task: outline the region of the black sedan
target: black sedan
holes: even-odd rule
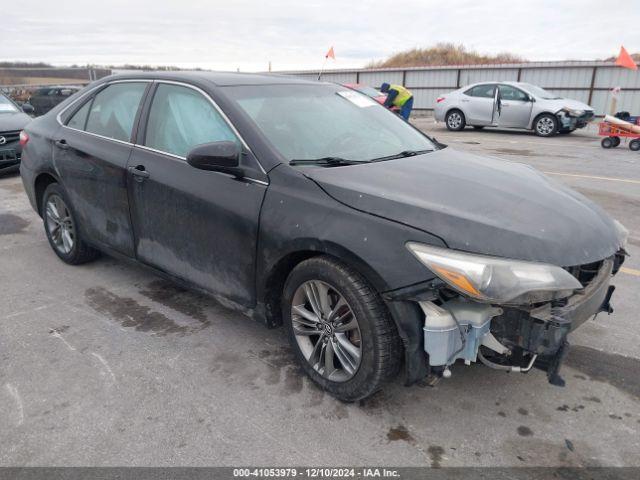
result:
[[[13,101],[0,92],[0,173],[12,170],[16,170],[20,162],[21,155],[20,131],[31,121],[31,117],[24,113]]]
[[[449,377],[455,361],[480,362],[494,369],[525,372],[536,366],[546,370],[551,384],[563,384],[558,372],[570,331],[598,312],[610,310],[611,279],[624,259],[625,229],[586,198],[554,182],[528,166],[470,155],[438,144],[370,98],[341,86],[282,77],[241,74],[172,72],[111,76],[92,84],[27,127],[21,174],[33,208],[41,215],[51,247],[62,260],[72,265],[91,261],[101,252],[142,263],[161,275],[219,296],[270,327],[284,325],[298,361],[313,381],[340,399],[351,401],[369,396],[403,367],[407,385],[427,377]]]

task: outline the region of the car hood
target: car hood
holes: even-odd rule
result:
[[[21,130],[31,121],[31,117],[24,113],[20,112],[16,112],[14,113],[0,113],[0,132],[12,131]]]
[[[447,148],[430,153],[402,159],[352,166],[305,169],[305,173],[334,199],[355,209],[402,223],[440,237],[451,248],[475,253],[568,266],[594,262],[613,255],[619,248],[618,232],[613,221],[602,209],[586,198],[523,164],[475,155]]]
[[[543,99],[539,100],[540,102],[544,102],[545,107],[552,111],[556,112],[564,108],[567,108],[575,110],[584,110],[591,111],[594,109],[587,104],[576,100],[562,98],[560,99],[547,100]]]

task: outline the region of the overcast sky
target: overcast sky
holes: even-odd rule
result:
[[[454,42],[484,53],[510,52],[535,60],[592,59],[616,55],[622,43],[629,51],[640,52],[640,6],[638,1],[612,3],[600,0],[404,0],[392,1],[280,0],[276,1],[242,0],[132,0],[72,1],[60,0],[21,0],[11,9],[3,8],[0,29],[0,60],[44,61],[55,64],[116,64],[131,63],[248,71],[266,70],[270,60],[274,70],[319,68],[329,47],[334,46],[337,59],[328,63],[328,68],[356,67],[408,48],[430,46],[440,42]]]

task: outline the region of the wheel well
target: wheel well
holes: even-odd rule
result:
[[[277,326],[282,325],[282,319],[281,298],[285,283],[290,273],[297,265],[303,261],[324,253],[317,251],[311,251],[307,250],[294,252],[287,255],[278,261],[267,277],[265,283],[264,303],[266,311],[265,311],[267,323],[272,326]]]
[[[39,215],[42,216],[41,206],[44,193],[46,189],[49,185],[53,183],[57,183],[57,179],[51,175],[46,173],[44,173],[39,175],[36,179],[35,184],[35,195],[37,210]]]
[[[548,111],[544,111],[535,116],[531,124],[531,129],[534,129],[536,123],[541,116],[543,116],[547,115],[553,117],[556,121],[556,122],[559,127],[559,122],[556,114],[553,113]]]
[[[465,119],[466,121],[466,117],[464,113],[460,108],[456,107],[453,107],[446,111],[445,116],[445,120],[449,113],[450,113],[454,111],[457,111],[461,113]]]

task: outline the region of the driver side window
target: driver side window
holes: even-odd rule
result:
[[[508,85],[499,85],[499,90],[500,98],[504,100],[527,101],[529,97],[525,93],[518,89]]]
[[[144,145],[159,151],[186,158],[188,152],[194,147],[201,144],[220,141],[232,141],[239,143],[237,138],[224,119],[215,108],[202,94],[188,87],[166,84],[160,84],[155,93],[149,113]]]

